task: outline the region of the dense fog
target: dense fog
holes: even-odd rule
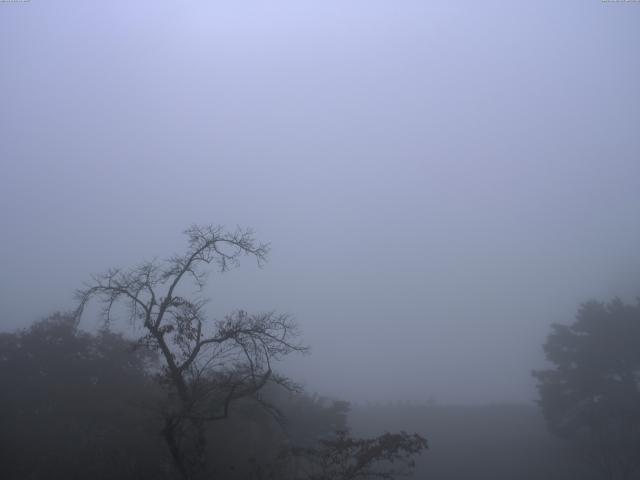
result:
[[[306,392],[352,402],[356,421],[382,405],[426,406],[436,419],[438,407],[517,404],[533,419],[538,392],[530,371],[547,367],[542,346],[553,323],[571,324],[582,301],[618,298],[631,303],[640,292],[640,3],[603,1],[459,2],[392,1],[90,2],[0,2],[0,218],[2,229],[0,292],[0,331],[12,332],[58,311],[71,311],[77,306],[74,292],[98,273],[184,253],[188,241],[181,232],[193,224],[253,228],[257,240],[271,244],[267,262],[260,268],[252,258],[242,258],[240,266],[223,274],[212,272],[204,292],[210,319],[240,310],[291,314],[311,354],[287,356],[276,369],[304,386]],[[89,303],[79,326],[90,332],[99,330],[98,305]],[[122,318],[110,326],[134,339],[142,331]],[[411,424],[361,430],[412,430]]]

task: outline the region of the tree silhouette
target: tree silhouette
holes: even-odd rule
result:
[[[553,364],[553,368],[532,372],[538,381],[539,402],[548,426],[553,433],[572,441],[587,461],[607,479],[627,479],[638,473],[640,468],[640,303],[628,306],[617,298],[609,303],[587,302],[581,306],[572,325],[553,325],[544,347],[547,359]]]
[[[295,341],[299,331],[290,316],[271,312],[255,314],[239,311],[231,314],[220,320],[208,320],[205,308],[206,302],[196,294],[187,299],[184,295],[189,286],[201,291],[206,284],[208,268],[214,266],[222,273],[238,265],[241,256],[252,256],[260,265],[266,260],[268,245],[256,242],[251,230],[239,229],[230,233],[219,226],[193,226],[185,231],[189,243],[185,253],[173,256],[164,261],[148,261],[127,270],[112,269],[96,277],[76,294],[79,304],[76,315],[79,320],[87,302],[94,298],[102,302],[104,318],[108,324],[115,305],[124,305],[129,320],[142,325],[145,334],[138,340],[139,344],[158,352],[163,362],[163,368],[159,378],[168,391],[168,399],[162,406],[164,425],[162,434],[177,468],[186,480],[207,475],[206,456],[206,424],[227,418],[232,404],[247,397],[262,402],[258,393],[269,381],[294,390],[296,385],[272,371],[272,362],[294,352],[304,352],[308,349]]]

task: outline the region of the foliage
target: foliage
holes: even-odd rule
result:
[[[588,461],[607,478],[628,478],[639,472],[640,464],[640,302],[635,305],[628,305],[616,299],[609,303],[591,302],[583,304],[577,314],[576,320],[571,326],[555,325],[544,346],[547,359],[554,365],[551,369],[535,371],[543,414],[551,431],[560,436],[569,439],[578,447]]]
[[[272,407],[271,419],[273,428],[279,430],[286,439],[286,443],[299,447],[315,445],[318,440],[334,436],[336,431],[348,429],[347,417],[350,411],[350,403],[318,395],[317,393],[311,395],[301,391],[293,392],[278,385],[271,384],[266,386],[261,392],[261,397],[264,402]]]
[[[418,434],[396,433],[387,433],[371,439],[352,438],[347,431],[337,431],[335,437],[319,440],[317,447],[289,449],[283,455],[291,480],[334,480],[379,479],[390,480],[402,475],[408,475],[415,465],[413,457],[422,453],[427,447],[427,441]]]
[[[133,349],[133,344],[121,336],[107,331],[101,331],[94,335],[77,330],[72,316],[57,313],[21,332],[0,334],[0,439],[0,462],[4,479],[86,478],[169,478],[172,469],[170,462],[162,462],[163,445],[151,433],[159,430],[159,426],[146,406],[156,400],[158,392],[148,370],[156,361],[156,355],[145,349]]]

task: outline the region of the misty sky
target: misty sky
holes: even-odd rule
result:
[[[212,317],[237,309],[287,311],[297,318],[313,353],[283,367],[312,391],[358,401],[425,400],[462,403],[530,401],[536,396],[530,370],[543,365],[541,346],[551,322],[570,322],[579,301],[618,295],[629,300],[640,294],[640,3],[604,3],[598,0],[562,1],[324,1],[136,2],[33,0],[27,3],[0,3],[0,266],[0,329],[11,329],[73,305],[73,292],[93,273],[180,251],[185,243],[180,232],[194,222],[249,226],[273,246],[269,262],[262,271],[250,262],[224,276],[212,276],[209,290]]]

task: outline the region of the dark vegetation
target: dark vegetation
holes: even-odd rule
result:
[[[169,478],[170,466],[159,453],[164,448],[157,433],[159,426],[150,408],[161,396],[150,367],[157,365],[157,357],[149,350],[135,349],[129,340],[104,330],[95,335],[79,331],[72,316],[56,314],[16,334],[1,334],[0,339],[0,380],[3,387],[0,393],[1,436],[0,461],[3,467],[3,477],[11,479],[48,478]]]
[[[236,265],[242,256],[254,257],[261,264],[269,248],[255,241],[250,231],[227,232],[218,227],[191,227],[186,252],[163,261],[146,262],[127,270],[111,270],[95,277],[78,293],[79,307],[72,314],[57,313],[18,332],[0,334],[0,461],[3,479],[264,479],[303,480],[392,479],[415,471],[417,478],[458,479],[476,478],[499,479],[627,479],[640,478],[640,304],[626,305],[618,299],[606,304],[591,301],[581,306],[573,325],[555,325],[544,346],[550,368],[534,372],[540,394],[539,406],[454,407],[450,406],[358,406],[305,393],[296,383],[276,372],[276,362],[288,355],[307,352],[292,318],[283,314],[235,312],[218,321],[209,319],[199,293],[206,283],[207,267],[216,266],[221,273]],[[93,298],[103,303],[103,318],[94,334],[80,328],[81,313]],[[111,330],[115,312],[125,316],[143,334],[132,338]],[[425,437],[429,437],[430,455],[421,455],[427,448]]]
[[[544,346],[547,358],[554,368],[533,372],[539,383],[540,404],[549,429],[560,437],[568,439],[581,457],[605,478],[612,479],[639,478],[640,471],[640,301],[634,305],[626,305],[618,298],[609,303],[592,301],[581,305],[573,325],[555,325]]]
[[[0,335],[0,380],[5,387],[0,394],[1,421],[0,452],[4,479],[79,478],[135,478],[174,479],[183,475],[167,445],[164,434],[166,409],[172,405],[172,393],[162,381],[161,364],[157,355],[120,335],[104,330],[92,335],[78,330],[73,316],[56,314],[18,333]],[[395,473],[411,466],[411,458],[427,447],[423,438],[403,433],[382,435],[372,439],[353,439],[347,432],[348,404],[302,393],[292,393],[276,384],[267,384],[260,390],[260,398],[248,396],[236,401],[225,420],[205,429],[205,447],[201,453],[207,469],[205,473],[188,473],[206,478],[244,479],[251,478],[329,479],[367,478],[375,473],[378,478],[392,478]],[[185,455],[200,447],[182,443]]]

